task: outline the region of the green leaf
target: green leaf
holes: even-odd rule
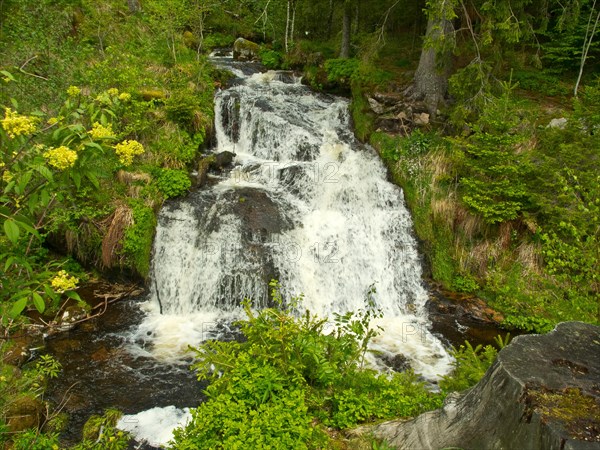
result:
[[[50,200],[50,196],[47,190],[43,189],[40,194],[41,198],[41,204],[44,208],[45,207],[49,204]]]
[[[46,166],[42,165],[39,165],[34,168],[48,181],[52,181],[53,180],[53,176],[51,171]]]
[[[33,292],[33,302],[38,312],[43,313],[46,307],[45,303],[43,299],[37,292]]]
[[[16,222],[12,219],[7,219],[4,223],[4,230],[9,240],[15,244],[16,244],[19,238],[20,232],[19,228]]]
[[[16,81],[14,77],[10,72],[3,70],[1,70],[0,73],[1,74],[5,77],[11,80],[12,81]]]
[[[78,293],[74,291],[66,291],[65,294],[68,297],[79,302],[83,301],[82,300]]]
[[[26,232],[35,236],[40,239],[40,236],[37,230],[30,224],[24,221],[15,221],[15,223],[26,231]]]
[[[81,184],[81,175],[77,172],[71,172],[71,177],[77,189],[79,189]]]
[[[25,308],[27,304],[27,297],[24,297],[14,303],[13,306],[10,311],[9,314],[11,318],[15,318],[22,313],[22,312]]]
[[[53,291],[51,287],[45,284],[43,286],[44,292],[54,301],[58,299],[59,295]]]
[[[91,141],[88,141],[84,143],[84,145],[85,147],[96,148],[102,152],[104,152],[104,150],[102,147],[102,146],[95,142]]]
[[[14,181],[10,181],[7,185],[4,190],[5,195],[6,194],[11,192],[15,185],[15,183]]]
[[[29,183],[31,179],[33,174],[32,171],[26,171],[22,176],[20,180],[19,179],[18,189],[15,189],[15,193],[16,192],[20,195],[25,192],[26,188]]]
[[[96,189],[100,189],[100,185],[97,177],[92,172],[88,172],[87,171],[86,176]]]
[[[11,256],[7,258],[4,269],[4,272],[7,272],[9,267],[12,265],[15,259],[15,257]]]

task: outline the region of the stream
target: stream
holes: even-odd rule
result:
[[[269,280],[278,279],[285,298],[303,293],[302,307],[327,319],[336,314],[368,308],[368,296],[384,316],[375,323],[385,330],[372,341],[371,366],[384,370],[397,367],[400,360],[432,384],[450,370],[452,360],[446,349],[449,342],[431,322],[426,305],[429,295],[423,283],[417,244],[412,232],[412,222],[400,188],[387,181],[386,170],[373,149],[354,139],[348,109],[348,99],[313,92],[288,72],[258,72],[252,66],[215,56],[212,63],[232,71],[237,76],[231,86],[215,95],[216,153],[235,152],[232,169],[210,175],[208,186],[165,203],[158,217],[148,295],[114,304],[104,316],[49,340],[47,349],[63,363],[63,375],[49,388],[50,396],[72,416],[65,440],[72,443],[80,438],[81,427],[90,415],[114,406],[125,413],[118,426],[133,433],[148,448],[159,447],[169,440],[172,428],[186,420],[188,410],[202,401],[202,386],[188,369],[191,359],[187,348],[208,339],[234,339],[238,336],[232,322],[243,317],[241,300],[251,298],[255,309],[271,306]],[[469,336],[469,325],[449,338],[455,345]]]

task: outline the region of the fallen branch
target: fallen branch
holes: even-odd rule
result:
[[[26,65],[34,59],[38,57],[38,55],[34,55],[28,59],[20,66],[19,71],[23,73],[24,74],[48,81],[49,81],[49,78],[48,78],[35,74],[25,71],[24,68]]]

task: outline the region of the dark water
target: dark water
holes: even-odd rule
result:
[[[103,316],[80,325],[75,329],[47,339],[47,351],[61,362],[63,369],[60,377],[52,382],[47,392],[48,398],[57,405],[64,405],[63,411],[70,415],[68,427],[62,437],[66,445],[80,441],[83,426],[92,414],[104,414],[106,408],[117,408],[127,415],[155,407],[173,405],[180,408],[196,405],[203,400],[202,391],[204,385],[197,381],[187,364],[175,365],[165,365],[152,358],[132,355],[127,348],[128,331],[138,324],[144,314],[139,309],[137,299],[130,299],[113,304]]]

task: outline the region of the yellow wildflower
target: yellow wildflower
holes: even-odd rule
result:
[[[48,164],[56,168],[56,169],[63,170],[72,167],[75,163],[78,157],[76,152],[72,150],[65,146],[61,146],[57,148],[52,148],[44,152],[43,156],[48,160]]]
[[[123,102],[127,102],[131,100],[131,94],[124,92],[117,97]]]
[[[97,96],[95,100],[100,103],[106,105],[110,105],[111,103],[111,99],[108,93],[107,92],[103,92]]]
[[[108,124],[106,127],[97,122],[95,122],[92,127],[92,128],[88,133],[92,138],[97,139],[109,138],[114,137],[114,133],[112,129],[112,124]]]
[[[68,274],[65,270],[60,270],[57,274],[51,281],[51,284],[56,293],[64,293],[65,291],[72,290],[76,289],[79,279],[75,277]]]
[[[2,180],[7,183],[8,183],[12,180],[14,176],[10,171],[6,170],[5,170],[2,175]]]
[[[35,125],[37,119],[33,117],[21,115],[15,112],[13,112],[11,108],[6,108],[5,113],[5,117],[0,121],[4,130],[6,131],[10,138],[14,138],[20,135],[28,135],[34,133],[36,128]]]
[[[47,122],[48,125],[54,125],[58,123],[59,121],[60,120],[56,117],[52,117],[48,119]]]
[[[118,89],[116,88],[111,88],[106,91],[110,96],[117,96],[119,93]]]
[[[79,87],[75,86],[70,86],[67,90],[67,94],[72,97],[76,97],[77,96],[81,93],[81,89]]]
[[[121,163],[126,166],[130,166],[133,161],[134,156],[145,153],[142,144],[134,140],[126,140],[115,146],[115,151],[118,156]]]

